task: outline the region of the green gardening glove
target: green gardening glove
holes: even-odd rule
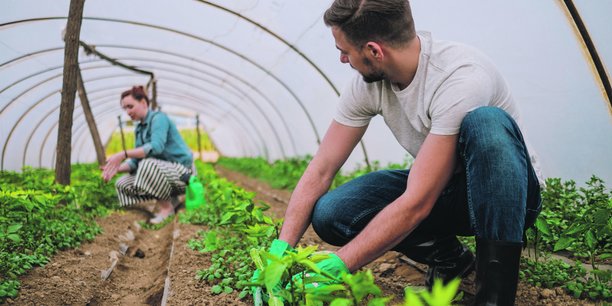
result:
[[[298,290],[305,289],[320,288],[324,286],[341,283],[341,277],[343,273],[350,273],[349,269],[341,259],[335,253],[329,253],[328,258],[321,261],[316,264],[316,268],[311,271],[307,271],[294,275],[292,279],[294,284]]]
[[[281,259],[285,254],[285,252],[290,252],[295,250],[286,242],[281,240],[275,239],[272,243],[269,249],[268,253]],[[255,303],[255,305],[262,305],[262,300],[268,298],[263,289],[257,286],[252,286],[252,292]],[[258,269],[256,269],[250,282],[259,282],[261,275],[261,271]],[[267,264],[270,264],[270,260],[268,260]]]

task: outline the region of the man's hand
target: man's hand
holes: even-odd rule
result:
[[[274,256],[281,258],[286,254],[284,252],[293,251],[293,248],[286,242],[281,240],[275,239],[272,243],[268,252],[269,253]],[[264,297],[264,291],[261,287],[257,287],[253,286],[252,288],[252,292],[255,303],[255,305],[261,305]],[[251,279],[251,282],[258,282],[262,272],[258,269],[256,269]],[[269,260],[267,264],[270,264]],[[280,286],[280,284],[277,285]]]
[[[124,160],[125,154],[124,152],[120,152],[112,155],[107,159],[106,163],[102,168],[103,172],[102,173],[102,177],[106,183],[107,182],[110,181],[117,173],[122,162]]]
[[[303,289],[317,288],[328,285],[340,283],[342,274],[350,272],[344,262],[334,253],[329,253],[328,258],[321,261],[316,264],[317,269],[313,269],[313,271],[297,274],[293,276],[293,282],[297,288],[305,288]]]

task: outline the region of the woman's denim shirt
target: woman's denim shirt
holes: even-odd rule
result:
[[[141,147],[143,148],[147,158],[154,158],[167,161],[180,163],[191,170],[193,160],[192,153],[177,130],[176,126],[165,113],[157,111],[153,111],[149,109],[144,120],[138,123],[135,129],[135,148]],[[140,159],[131,158],[127,162],[132,171],[136,170]]]

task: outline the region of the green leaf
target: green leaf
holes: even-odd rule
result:
[[[351,300],[350,299],[342,298],[336,298],[338,299],[334,299],[330,304],[330,306],[352,306],[353,304]]]
[[[369,300],[367,305],[370,306],[384,306],[391,301],[393,297],[392,296],[390,297],[377,297],[370,300]]]
[[[605,260],[611,258],[612,258],[612,253],[604,253],[599,256],[599,257],[601,260]]]
[[[577,233],[585,231],[587,228],[585,224],[577,224],[575,223],[567,229],[563,234],[565,236],[569,236],[574,235]]]
[[[540,217],[536,219],[535,225],[538,230],[539,231],[547,236],[550,236],[551,234],[547,223],[543,220],[544,219]]]
[[[432,288],[431,294],[428,294],[428,292],[423,292],[422,296],[427,303],[432,306],[443,306],[450,305],[454,298],[456,294],[461,281],[460,279],[456,278],[450,282],[445,286],[441,279],[436,279]]]
[[[555,244],[554,249],[553,247],[553,252],[555,252],[566,249],[567,248],[572,245],[575,240],[575,238],[571,237],[561,237]]]
[[[275,296],[271,296],[269,301],[269,305],[272,306],[284,306],[282,300]]]
[[[288,266],[281,262],[274,261],[269,264],[263,271],[264,275],[264,283],[268,291],[271,292],[273,288],[280,284],[281,278]]]
[[[424,306],[423,302],[421,300],[417,294],[410,288],[406,286],[405,291],[405,295],[404,306]]]
[[[596,239],[594,234],[592,230],[588,230],[585,236],[586,240],[586,243],[590,250],[593,250],[595,247],[597,243],[597,239]]]
[[[211,289],[212,293],[215,294],[220,294],[223,290],[223,288],[219,285],[214,285]]]
[[[19,235],[15,234],[10,234],[6,236],[8,237],[6,238],[10,239],[15,242],[18,243],[21,241],[21,237],[20,239]]]
[[[10,226],[9,225],[7,232],[10,233],[16,233],[21,227],[22,229],[23,224],[14,224]]]

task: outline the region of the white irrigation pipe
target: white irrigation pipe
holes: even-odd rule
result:
[[[167,271],[167,275],[165,279],[164,289],[161,302],[161,306],[166,306],[168,297],[169,297],[171,285],[170,274],[170,268],[171,266],[174,249],[175,242],[177,238],[178,238],[180,234],[180,230],[174,228],[176,225],[176,218],[173,224],[172,245],[171,244],[170,255],[168,260]]]

